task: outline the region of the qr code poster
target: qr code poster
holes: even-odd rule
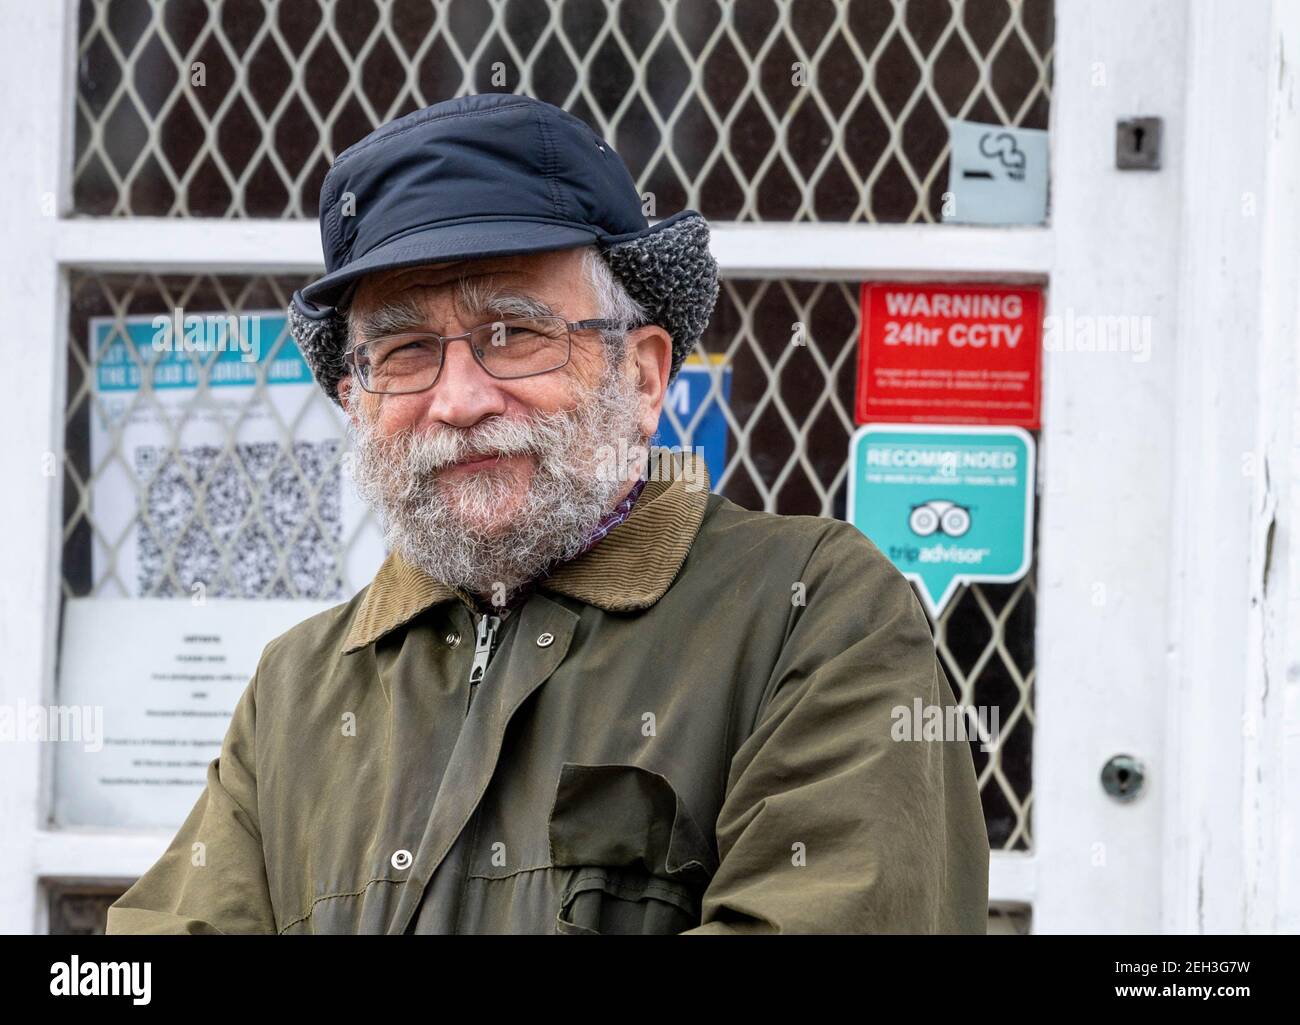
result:
[[[158,314],[89,320],[95,396],[91,430],[92,514],[97,527],[93,557],[96,594],[112,597],[344,600],[370,580],[384,558],[382,537],[345,475],[346,423],[344,414],[324,397],[289,332],[284,312],[199,313],[177,310]]]

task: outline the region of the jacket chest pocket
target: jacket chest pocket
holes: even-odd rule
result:
[[[562,873],[555,932],[566,934],[677,934],[700,923],[702,893],[718,865],[711,844],[665,776],[631,764],[586,765],[563,763],[548,824],[551,864]]]

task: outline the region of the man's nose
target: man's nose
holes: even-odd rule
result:
[[[437,380],[430,392],[426,418],[459,427],[469,427],[488,416],[505,413],[505,397],[496,379],[489,375],[475,359],[470,349],[473,340],[462,338],[444,342],[443,363]]]

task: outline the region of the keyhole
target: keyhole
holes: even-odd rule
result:
[[[1116,124],[1115,145],[1115,163],[1118,170],[1159,170],[1162,144],[1162,123],[1159,117],[1141,117],[1118,120]]]
[[[1130,755],[1122,754],[1110,758],[1102,769],[1101,778],[1103,788],[1108,795],[1120,801],[1129,801],[1138,795],[1144,785],[1145,769],[1141,762]]]

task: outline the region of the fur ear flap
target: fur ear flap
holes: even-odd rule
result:
[[[338,394],[338,385],[347,370],[343,360],[347,339],[347,327],[344,314],[335,309],[321,317],[309,317],[300,310],[295,298],[287,308],[290,333],[311,369],[316,381],[336,405],[343,406]]]
[[[647,311],[650,321],[664,328],[673,338],[673,360],[669,380],[675,377],[682,363],[701,338],[714,308],[720,287],[717,264],[709,249],[709,226],[702,216],[692,211],[667,220],[639,237],[616,243],[601,253],[632,298]]]

